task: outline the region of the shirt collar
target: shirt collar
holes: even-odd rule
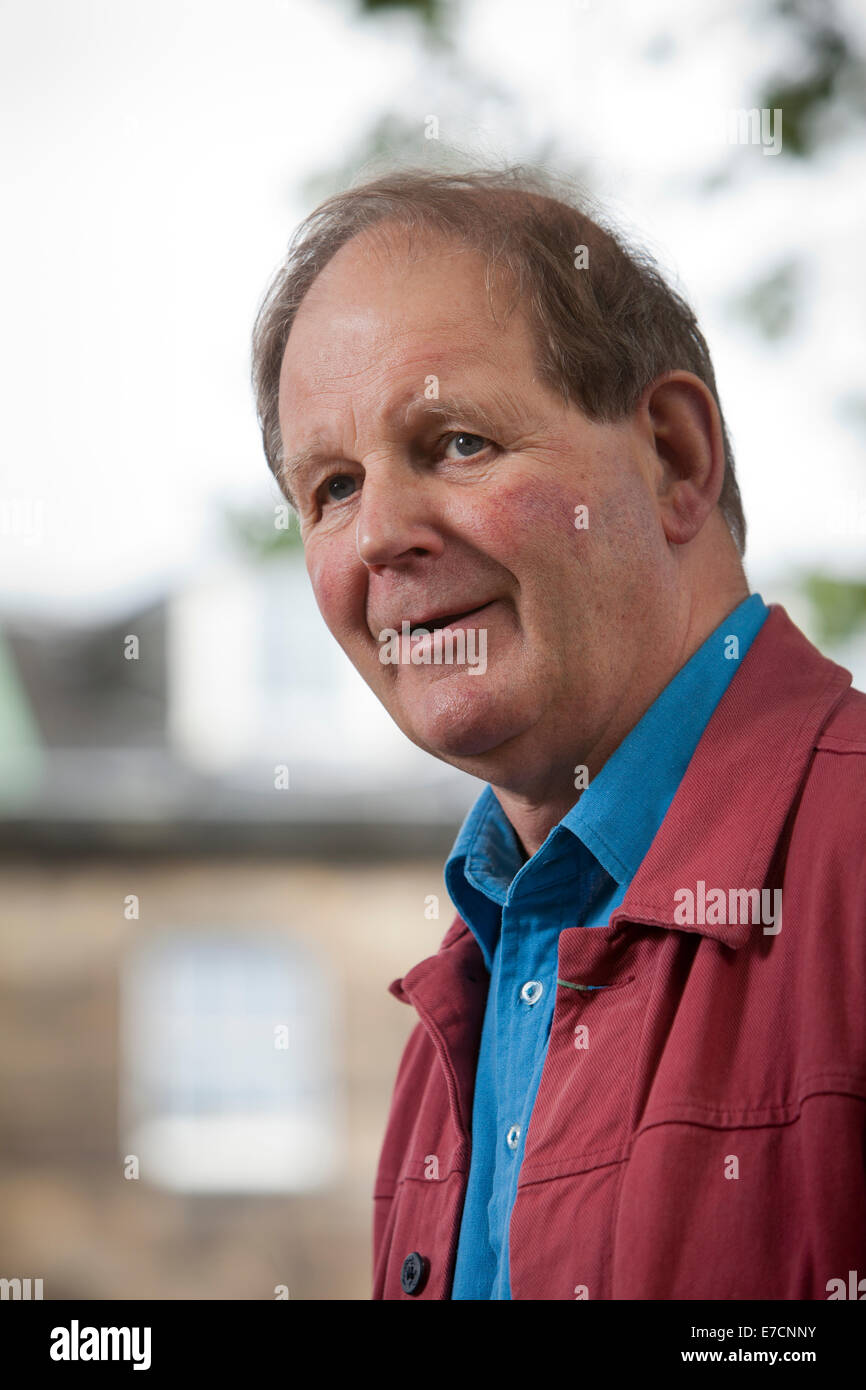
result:
[[[525,860],[518,838],[491,787],[486,785],[466,818],[445,866],[444,876],[449,895],[461,917],[471,928],[482,950],[488,970],[492,969],[492,951],[500,923],[501,906],[505,901],[509,885]]]

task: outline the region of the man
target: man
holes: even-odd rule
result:
[[[253,375],[268,462],[298,513],[310,579],[326,624],[405,734],[421,748],[487,782],[448,859],[445,881],[459,913],[438,951],[390,987],[420,1015],[400,1066],[375,1189],[374,1297],[447,1299],[826,1298],[866,1264],[866,1186],[864,1180],[866,919],[866,701],[845,670],[822,657],[780,608],[750,593],[742,562],[746,528],[709,354],[692,313],[655,270],[552,182],[519,170],[446,176],[404,171],[331,198],[302,227],[258,314]]]

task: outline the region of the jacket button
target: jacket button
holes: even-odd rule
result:
[[[404,1292],[409,1295],[415,1295],[420,1293],[425,1283],[429,1268],[429,1262],[417,1252],[412,1252],[404,1259],[401,1270],[401,1285]]]

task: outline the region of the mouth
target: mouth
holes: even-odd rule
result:
[[[432,616],[422,620],[417,620],[410,623],[410,635],[415,636],[419,631],[430,632],[447,628],[456,628],[466,624],[470,624],[476,619],[478,615],[490,608],[495,599],[469,610]]]

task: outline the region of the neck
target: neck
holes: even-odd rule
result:
[[[681,626],[660,664],[650,668],[642,654],[622,687],[630,692],[630,699],[617,699],[607,722],[580,746],[564,744],[530,783],[522,776],[520,784],[498,785],[491,779],[491,785],[528,858],[538,850],[552,830],[581,797],[584,783],[592,780],[670,682],[719,625],[749,594],[744,575],[741,583],[716,596],[712,604],[695,605],[691,596],[681,617]],[[576,777],[574,769],[586,767],[586,777]]]

